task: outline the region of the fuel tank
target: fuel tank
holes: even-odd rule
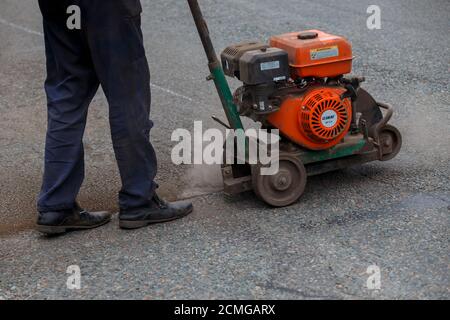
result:
[[[350,73],[352,69],[352,62],[353,58],[352,51],[352,47],[349,41],[342,37],[326,33],[319,30],[307,30],[309,31],[294,32],[272,37],[270,40],[270,46],[285,50],[288,54],[293,78],[318,77],[316,78],[334,77]]]

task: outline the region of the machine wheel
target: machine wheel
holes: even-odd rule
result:
[[[282,153],[280,155],[279,170],[277,174],[271,176],[261,175],[261,166],[259,165],[252,166],[252,182],[255,193],[261,200],[274,207],[283,207],[288,206],[296,202],[303,194],[306,186],[307,178],[306,170],[301,160],[293,155]]]
[[[381,146],[383,154],[380,160],[382,161],[388,161],[396,157],[400,151],[402,146],[402,138],[401,134],[398,129],[391,125],[384,126],[379,133],[380,148]]]

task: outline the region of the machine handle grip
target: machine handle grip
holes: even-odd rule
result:
[[[209,30],[197,0],[187,0],[199,34],[206,54],[209,62],[211,64],[217,63],[218,61],[216,53],[209,34]]]

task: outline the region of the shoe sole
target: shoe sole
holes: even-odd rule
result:
[[[128,230],[137,229],[149,226],[150,225],[168,222],[184,218],[193,212],[192,208],[182,215],[173,217],[169,219],[155,220],[132,221],[121,220],[119,223],[120,228]]]
[[[111,221],[111,219],[102,222],[98,224],[90,226],[52,226],[36,225],[36,230],[46,235],[58,235],[66,233],[70,231],[77,231],[85,230],[94,229],[102,226],[105,225]]]

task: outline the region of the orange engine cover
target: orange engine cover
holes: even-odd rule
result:
[[[269,123],[280,130],[280,133],[296,143],[308,149],[315,150],[322,150],[330,148],[338,144],[348,132],[351,124],[352,111],[351,102],[347,99],[342,100],[341,96],[345,89],[333,87],[320,87],[308,90],[305,94],[296,96],[290,96],[285,99],[279,110],[268,117]]]
[[[353,57],[351,43],[344,38],[339,36],[333,35],[317,30],[308,30],[308,31],[288,33],[270,38],[270,46],[282,49],[288,52],[289,60],[292,71],[293,78],[300,77],[333,77],[345,74],[350,73],[352,68],[352,61]]]

